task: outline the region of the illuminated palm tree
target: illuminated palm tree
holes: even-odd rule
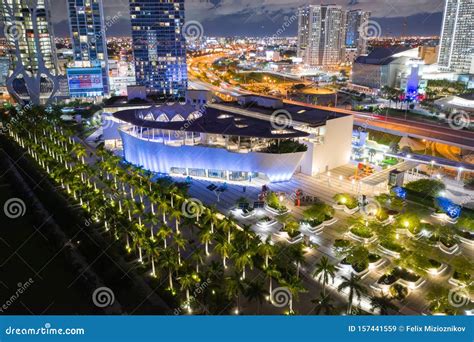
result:
[[[322,293],[324,297],[326,294],[326,287],[329,282],[330,277],[334,283],[335,274],[336,270],[334,265],[330,263],[328,258],[325,256],[323,256],[317,265],[315,270],[313,273],[313,277],[314,277],[323,283],[323,289]]]
[[[380,296],[382,297],[372,297],[371,300],[371,311],[373,312],[378,309],[380,313],[380,315],[388,315],[390,310],[394,311],[398,311],[398,307],[394,304],[393,305],[392,299],[385,295]]]
[[[343,282],[338,286],[338,291],[342,291],[347,288],[349,289],[349,298],[347,310],[347,314],[352,314],[352,307],[353,306],[354,294],[358,298],[359,302],[363,293],[364,295],[367,291],[366,288],[362,285],[360,283],[361,278],[351,273],[350,279],[342,275]]]
[[[318,315],[322,313],[325,315],[330,315],[334,314],[335,310],[335,306],[333,304],[332,299],[330,295],[326,295],[322,292],[321,291],[320,297],[311,301],[315,305],[314,312]]]

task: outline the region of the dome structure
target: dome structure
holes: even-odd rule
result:
[[[173,105],[168,105],[154,106],[150,108],[138,111],[136,115],[138,119],[141,119],[145,121],[164,122],[179,122],[192,121],[202,116],[202,113],[193,106],[188,104],[183,105],[178,103],[171,104]]]

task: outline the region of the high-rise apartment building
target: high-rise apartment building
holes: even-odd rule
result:
[[[7,82],[8,91],[20,102],[44,103],[51,99],[58,90],[57,76],[58,72],[53,30],[50,18],[49,0],[0,0],[0,11],[5,28],[5,32],[9,46],[11,61],[11,73]]]
[[[103,5],[102,0],[68,0],[68,9],[69,25],[71,36],[75,66],[83,68],[97,68],[102,68],[104,93],[107,94],[109,89],[108,72],[108,59],[105,27]]]
[[[333,66],[338,65],[341,61],[344,37],[344,13],[341,6],[331,5],[309,5],[299,9],[298,15],[299,19],[298,38],[298,56],[303,59],[304,63],[310,66]]]
[[[365,11],[357,9],[346,12],[345,29],[345,39],[344,43],[346,49],[350,49],[355,50],[358,56],[367,54],[367,36],[364,34],[368,27],[371,14],[370,12]]]
[[[135,66],[137,85],[146,86],[150,92],[163,97],[184,98],[187,87],[186,42],[183,32],[184,20],[184,0],[130,0],[130,8]]]
[[[446,0],[441,37],[438,64],[442,69],[462,74],[474,73],[474,0]]]

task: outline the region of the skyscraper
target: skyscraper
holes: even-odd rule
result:
[[[474,73],[474,0],[446,0],[441,37],[438,63],[442,69],[462,74]]]
[[[298,56],[302,58],[304,63],[311,66],[333,66],[339,64],[341,61],[342,50],[343,46],[344,18],[342,7],[334,5],[309,5],[299,9],[298,15],[299,19],[298,40]]]
[[[48,0],[0,0],[0,10],[5,27],[5,31],[9,45],[12,71],[7,82],[7,87],[10,93],[20,102],[31,102],[38,104],[47,102],[54,97],[59,88],[59,83],[57,78],[58,72],[53,30],[50,19],[50,9]]]
[[[163,0],[159,1],[143,0],[130,0],[130,7],[132,30],[132,36],[137,84],[147,87],[151,92],[163,97],[181,98],[185,96],[187,85],[186,42],[182,31],[184,24],[184,0]]]
[[[68,7],[69,25],[72,41],[75,66],[85,68],[98,67],[102,68],[104,93],[108,93],[109,86],[108,77],[108,59],[105,27],[103,5],[102,0],[68,0]]]
[[[359,10],[351,10],[346,13],[345,28],[346,28],[345,37],[345,48],[355,50],[357,56],[363,55],[367,53],[367,38],[364,34],[365,29],[368,27],[371,14],[370,12]]]

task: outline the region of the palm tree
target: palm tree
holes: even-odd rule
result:
[[[204,225],[210,224],[211,232],[212,233],[214,233],[214,227],[218,225],[219,221],[217,217],[217,213],[216,209],[212,208],[207,208],[204,212],[204,217],[203,221]]]
[[[377,308],[379,311],[381,316],[382,315],[388,315],[388,314],[390,310],[394,311],[398,311],[398,307],[392,302],[391,298],[385,295],[380,296],[382,297],[372,297],[371,300],[371,311],[374,312]]]
[[[221,256],[223,261],[223,265],[225,269],[227,268],[226,261],[226,260],[230,255],[233,249],[231,244],[226,240],[222,238],[218,240],[216,244],[215,249]]]
[[[151,276],[155,277],[157,276],[156,272],[155,259],[159,259],[160,254],[160,250],[158,244],[158,242],[154,239],[148,239],[146,244],[145,246],[147,255],[149,256],[151,265],[152,267]]]
[[[265,258],[265,266],[267,269],[269,264],[269,260],[275,253],[275,248],[274,246],[270,244],[270,236],[266,241],[259,244],[258,249],[258,253]]]
[[[227,241],[230,245],[231,239],[231,233],[233,226],[233,225],[232,221],[226,218],[221,221],[219,225],[219,228],[223,230],[223,232],[227,234]]]
[[[187,240],[179,233],[178,233],[174,235],[174,238],[173,238],[177,248],[178,256],[178,264],[181,265],[182,265],[181,258],[181,250],[185,250],[186,248],[186,244]]]
[[[172,230],[165,224],[163,224],[160,228],[157,233],[158,237],[163,240],[165,250],[167,247],[167,238],[172,234]]]
[[[170,206],[169,206],[166,198],[164,197],[160,199],[158,203],[159,210],[161,211],[162,215],[162,220],[165,225],[166,223],[166,215],[168,212],[170,208]]]
[[[230,300],[237,298],[237,313],[241,312],[240,311],[240,294],[244,292],[244,288],[242,283],[238,274],[234,274],[233,276],[227,277],[225,278],[224,289],[226,297]]]
[[[329,259],[325,256],[323,256],[317,265],[315,270],[313,273],[313,277],[315,277],[320,281],[323,283],[323,291],[322,293],[324,297],[326,294],[326,287],[329,281],[330,277],[334,283],[335,274],[335,270],[336,272],[335,266],[329,262]]]
[[[185,290],[186,292],[186,301],[188,309],[191,309],[191,305],[190,300],[191,302],[190,294],[190,290],[194,285],[196,282],[196,275],[191,273],[186,273],[178,279],[181,285],[181,290]]]
[[[299,279],[299,276],[301,265],[305,263],[305,254],[303,249],[303,245],[304,244],[300,243],[299,244],[291,245],[289,248],[290,260],[291,260],[296,263],[297,267],[297,276]]]
[[[349,289],[349,299],[347,311],[347,314],[352,314],[352,308],[354,296],[355,294],[360,302],[362,294],[365,294],[367,292],[366,288],[362,285],[360,283],[361,278],[351,273],[350,279],[342,275],[343,282],[338,286],[338,291],[342,291],[347,288]]]
[[[271,294],[273,291],[273,279],[279,279],[281,276],[281,272],[277,270],[276,266],[272,265],[266,268],[265,267],[265,272],[268,279],[269,277],[269,293]]]
[[[168,273],[169,287],[172,292],[174,292],[173,275],[173,274],[178,268],[177,255],[175,250],[171,249],[164,249],[160,259],[160,267],[163,269],[167,270]]]
[[[253,255],[251,251],[246,251],[242,253],[235,253],[234,255],[235,261],[235,265],[238,269],[242,271],[242,279],[246,279],[246,268],[247,266],[251,268],[252,269],[254,264],[253,261]]]
[[[306,292],[307,291],[303,285],[302,286],[301,280],[297,277],[292,277],[288,280],[283,282],[283,286],[286,287],[289,292],[290,292],[289,309],[290,314],[294,314],[293,305],[293,301],[298,299],[300,293]]]
[[[156,216],[151,212],[149,212],[145,214],[145,220],[148,224],[150,228],[150,236],[153,240],[154,236],[154,227],[158,224],[158,220]]]
[[[204,228],[200,231],[199,236],[199,238],[201,242],[201,243],[205,244],[205,251],[207,256],[209,256],[209,244],[212,243],[213,236],[211,230],[207,229],[208,228]]]
[[[246,282],[246,286],[244,292],[245,297],[247,298],[249,302],[256,301],[257,303],[257,314],[261,313],[260,312],[260,307],[263,302],[265,299],[267,293],[266,293],[263,282],[261,282],[257,280],[257,281]]]
[[[325,315],[331,315],[335,312],[335,308],[332,302],[332,297],[331,299],[330,295],[326,295],[322,292],[321,291],[320,296],[320,297],[311,301],[315,305],[314,312],[318,315],[322,313]]]
[[[178,209],[173,209],[171,213],[171,218],[175,219],[175,229],[176,233],[179,233],[179,227],[181,220],[181,218],[183,215],[182,211]]]

